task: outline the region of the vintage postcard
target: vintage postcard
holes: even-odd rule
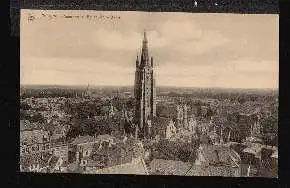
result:
[[[20,35],[20,73],[21,90],[20,121],[20,172],[56,173],[113,174],[168,175],[187,176],[266,177],[277,177],[278,163],[278,23],[278,15],[188,13],[162,12],[133,12],[69,10],[27,10],[21,10]]]

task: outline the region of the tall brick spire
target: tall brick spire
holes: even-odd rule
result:
[[[153,58],[149,59],[148,49],[147,42],[148,44],[146,33],[145,31],[144,34],[142,49],[140,62],[138,62],[136,62],[135,83],[134,93],[135,101],[135,122],[138,127],[138,134],[140,138],[146,138],[150,137],[150,133],[149,129],[148,121],[151,116],[156,116],[155,85],[155,81],[153,71]],[[141,65],[137,66],[138,63]]]
[[[149,65],[148,49],[148,42],[146,32],[145,30],[144,32],[143,44],[142,49],[141,60],[142,66]]]

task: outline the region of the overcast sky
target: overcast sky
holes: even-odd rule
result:
[[[22,11],[21,18],[20,34],[21,40],[21,84],[88,85],[133,85],[134,81],[135,61],[138,54],[140,55],[144,29],[146,29],[150,56],[153,56],[155,62],[156,86],[208,87],[245,88],[278,88],[278,32],[278,15],[212,14],[168,13],[124,12],[68,11],[32,11],[36,19],[30,23],[27,19],[29,10]],[[74,19],[67,19],[63,17],[64,14],[71,15],[109,15],[120,16],[120,19]],[[52,20],[41,17],[41,13],[56,13],[56,17]]]

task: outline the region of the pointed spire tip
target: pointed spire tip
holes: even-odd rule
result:
[[[148,41],[147,40],[146,30],[144,28],[144,41]]]

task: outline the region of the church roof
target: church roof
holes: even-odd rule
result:
[[[236,165],[234,166],[239,165],[239,164],[241,160],[240,156],[233,150],[229,147],[221,145],[214,145],[202,144],[202,151],[206,159],[210,165],[232,165],[230,166]]]
[[[177,111],[176,107],[172,105],[168,106],[159,105],[158,107],[157,105],[157,113],[159,117],[174,118],[178,117],[177,116]]]
[[[153,116],[154,117],[150,117],[151,122],[152,126],[153,127],[161,129],[166,128],[169,124],[171,120],[170,118],[161,117]]]
[[[243,150],[244,153],[247,153],[255,155],[256,158],[260,158],[261,156],[261,152],[262,148],[257,145],[253,145],[249,147],[248,147]]]

